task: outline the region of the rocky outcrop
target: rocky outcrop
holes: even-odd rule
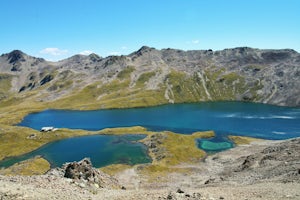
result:
[[[91,162],[89,158],[84,158],[83,160],[76,162],[67,163],[62,166],[62,168],[58,168],[50,170],[47,174],[51,175],[55,175],[61,177],[72,179],[72,182],[80,187],[85,188],[85,187],[106,188],[111,188],[118,189],[122,188],[116,179],[112,177],[93,167]]]
[[[52,81],[54,77],[52,76],[54,75],[47,75],[40,81],[40,85],[43,85],[51,81],[51,79]]]

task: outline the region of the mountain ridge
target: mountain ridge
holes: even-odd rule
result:
[[[129,56],[137,52],[141,52],[151,50],[163,51],[170,50],[185,52],[216,52],[229,51],[240,50],[242,51],[246,49],[252,50],[269,51],[286,51],[294,53],[299,53],[299,52],[295,50],[290,48],[276,49],[264,49],[256,48],[245,46],[229,48],[227,48],[220,50],[205,49],[201,50],[202,49],[196,50],[185,50],[173,48],[168,48],[156,49],[156,48],[144,45],[144,46],[133,52],[126,55],[125,54],[119,55],[111,55],[104,57],[96,53],[91,53],[87,55],[83,54],[75,54],[69,57],[56,61],[49,61],[42,57],[38,57],[32,56],[29,54],[19,49],[15,49],[7,53],[2,53],[0,56],[0,57],[12,54],[18,53],[22,55],[28,56],[39,59],[42,59],[48,62],[58,62],[69,59],[75,56],[78,56],[87,57],[91,55],[95,55],[101,58],[105,58],[115,56]]]
[[[138,50],[126,55],[102,57],[96,54],[84,55],[77,55],[55,62],[48,61],[28,55],[19,50],[15,50],[9,53],[0,55],[0,83],[6,87],[0,87],[0,104],[13,98],[21,99],[28,94],[31,101],[40,102],[52,102],[54,107],[69,108],[66,104],[77,98],[75,107],[98,108],[109,108],[146,106],[173,103],[230,100],[258,102],[286,106],[300,106],[300,100],[300,55],[297,51],[290,49],[269,50],[246,47],[240,47],[216,51],[210,50],[195,50],[163,49],[159,50],[144,45]]]

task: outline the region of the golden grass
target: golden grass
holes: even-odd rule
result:
[[[65,97],[53,102],[49,103],[48,106],[52,108],[63,109],[71,109],[88,110],[99,109],[122,108],[144,107],[147,106],[160,105],[168,102],[166,100],[164,97],[164,90],[147,90],[140,88],[130,88],[130,78],[126,78],[130,75],[126,74],[127,75],[122,75],[120,79],[116,79],[108,83],[104,84],[100,82],[94,83],[71,95]]]
[[[196,76],[191,76],[183,72],[179,72],[173,70],[172,72],[167,75],[168,83],[168,84],[172,85],[172,92],[176,103],[191,102],[197,102],[207,100],[207,96],[203,87],[202,82],[197,79]]]
[[[47,105],[34,102],[25,101],[19,104],[2,107],[0,105],[0,124],[9,125],[13,125],[17,124],[22,121],[23,118],[30,113],[38,112],[43,110],[47,108]]]
[[[233,141],[236,145],[244,145],[251,144],[253,142],[264,141],[261,139],[256,138],[241,136],[228,136],[229,139]]]
[[[132,72],[135,71],[135,67],[133,66],[127,66],[127,67],[118,73],[117,78],[122,79],[129,79]]]
[[[1,84],[0,91],[0,101],[1,99],[6,97],[9,90],[10,90],[12,78],[14,76],[7,74],[0,74],[0,86]]]
[[[5,175],[22,175],[27,176],[36,175],[40,175],[44,174],[50,169],[50,165],[48,161],[38,156],[37,157],[23,161],[19,163],[17,163],[12,166],[5,169],[1,169],[0,172],[0,174]]]
[[[210,70],[211,71],[206,70],[204,76],[206,76],[207,77],[206,86],[213,100],[235,100],[237,95],[244,93],[248,88],[245,84],[245,82],[244,77],[241,76],[234,72],[225,74],[225,69],[221,68],[222,69],[218,69]]]
[[[144,127],[140,126],[134,126],[132,127],[128,127],[110,128],[106,128],[97,132],[98,134],[109,135],[116,135],[133,134],[143,134],[148,135],[152,133],[153,132],[146,131],[148,130]]]
[[[207,131],[209,132],[198,132],[191,135],[187,135],[170,132],[165,132],[163,133],[167,136],[163,143],[162,142],[161,147],[166,149],[166,157],[163,159],[155,163],[161,165],[168,166],[172,166],[177,165],[181,163],[194,163],[198,162],[205,156],[205,152],[197,147],[196,145],[196,141],[194,141],[198,138],[202,138],[213,137],[214,135],[215,134],[211,131]]]
[[[153,71],[149,71],[151,72],[147,72],[140,75],[136,82],[135,88],[136,87],[144,87],[147,82],[154,76],[155,76],[156,73]]]
[[[125,164],[114,164],[100,168],[101,172],[102,170],[103,172],[113,176],[120,172],[124,171],[124,170],[132,168],[133,166]]]

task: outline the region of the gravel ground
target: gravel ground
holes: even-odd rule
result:
[[[193,199],[214,200],[212,199],[247,200],[264,199],[264,200],[285,199],[300,199],[300,183],[264,183],[242,186],[205,187],[197,189],[181,189],[185,193],[178,193],[176,189],[153,189],[147,190],[143,189],[139,190],[121,190],[97,189],[93,190],[80,187],[62,178],[58,179],[50,176],[35,176],[31,177],[0,177],[0,200],[15,199],[33,200],[52,199],[63,199],[67,200],[88,199],[171,199]]]

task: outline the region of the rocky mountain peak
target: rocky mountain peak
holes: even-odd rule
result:
[[[139,50],[133,53],[135,55],[141,56],[142,55],[147,52],[149,52],[153,50],[155,50],[155,48],[150,47],[146,46],[142,46]]]
[[[92,53],[87,57],[91,58],[89,59],[93,61],[93,62],[97,62],[101,60],[102,58],[102,57],[94,53]]]
[[[146,51],[148,50],[155,49],[148,46],[143,46],[137,51]]]
[[[21,62],[25,61],[25,53],[21,52],[23,51],[17,50],[13,50],[12,52],[8,53],[8,60],[10,64],[13,64],[19,61]]]

